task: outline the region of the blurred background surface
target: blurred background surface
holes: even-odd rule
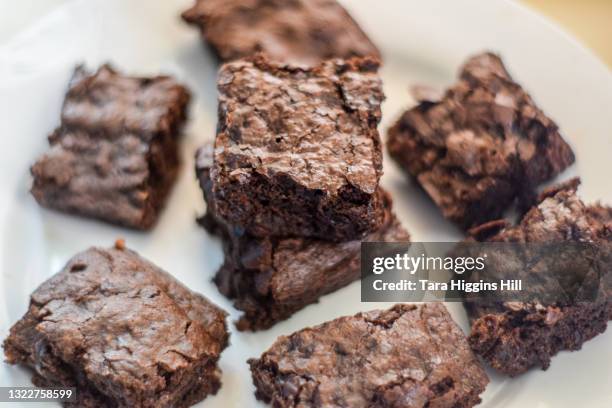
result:
[[[593,50],[608,66],[612,68],[612,0],[520,0],[524,3],[557,23],[567,31],[575,36],[585,45]]]
[[[595,52],[608,66],[612,68],[612,0],[509,0],[520,2],[534,9],[558,24],[566,31],[572,34],[581,42]],[[21,29],[51,11],[59,5],[70,0],[0,0],[0,44],[8,39]]]

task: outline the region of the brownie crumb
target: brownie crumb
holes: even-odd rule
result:
[[[115,249],[122,250],[123,250],[126,248],[125,244],[125,240],[123,239],[117,239],[115,242]]]

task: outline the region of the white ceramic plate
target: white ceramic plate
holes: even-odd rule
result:
[[[192,289],[202,293],[237,317],[231,303],[220,295],[210,280],[222,260],[220,244],[196,225],[194,219],[205,207],[192,170],[194,149],[214,136],[216,121],[215,63],[201,44],[198,33],[181,22],[178,13],[191,4],[191,0],[72,0],[0,48],[0,268],[0,337],[5,337],[11,324],[26,311],[30,291],[62,267],[72,255],[92,245],[110,246],[117,237],[125,237],[129,246],[168,271]],[[560,178],[578,174],[584,179],[581,194],[586,200],[612,202],[609,176],[612,172],[610,118],[612,103],[612,76],[610,70],[577,43],[544,20],[512,2],[499,0],[357,0],[344,2],[383,51],[386,65],[382,71],[388,99],[384,106],[383,131],[412,102],[407,91],[411,84],[422,83],[443,86],[451,83],[461,62],[469,55],[488,48],[500,52],[514,75],[531,93],[548,114],[556,119],[577,153],[578,163]],[[151,233],[137,233],[100,223],[40,209],[28,193],[30,163],[47,148],[46,136],[58,123],[61,102],[72,68],[78,62],[85,62],[92,67],[109,60],[126,72],[142,74],[164,72],[174,74],[193,89],[195,97],[183,147],[184,168],[158,225]],[[513,380],[491,373],[492,380],[483,397],[483,407],[527,407],[548,408],[612,406],[612,330],[587,343],[580,352],[558,354],[548,371],[533,371]],[[388,305],[360,303],[359,282],[328,296],[267,331],[254,334],[232,331],[231,346],[222,354],[223,386],[218,394],[202,403],[209,407],[239,407],[256,406],[246,360],[263,352],[277,336],[344,315]],[[416,241],[444,241],[460,239],[462,235],[442,218],[431,202],[386,159],[383,183],[393,194],[398,215]],[[29,374],[23,369],[0,364],[0,386],[29,385]],[[467,330],[467,320],[460,304],[448,304],[453,316]]]

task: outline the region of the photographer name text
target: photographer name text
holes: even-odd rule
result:
[[[379,279],[373,281],[372,286],[375,291],[459,291],[468,293],[472,293],[502,291],[522,291],[522,280],[518,279],[510,280],[502,280],[498,282],[487,282],[483,281],[477,282],[467,282],[463,280],[452,280],[448,282],[440,282],[423,279],[417,280],[407,280],[405,279],[394,282],[389,282]]]

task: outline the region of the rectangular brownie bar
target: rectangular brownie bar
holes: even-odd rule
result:
[[[235,299],[235,307],[245,313],[237,323],[238,330],[256,330],[267,329],[279,321],[287,318],[307,305],[316,302],[321,296],[334,291],[360,278],[360,239],[337,243],[307,238],[255,238],[239,228],[233,227],[217,216],[211,190],[210,169],[212,165],[212,146],[205,146],[199,150],[196,160],[196,172],[207,203],[207,214],[202,220],[205,227],[211,232],[220,235],[224,241],[225,261],[215,277],[215,282],[221,292],[230,299]],[[367,235],[364,240],[408,242],[410,238],[392,212],[390,196],[381,192],[385,208],[384,220],[379,229]]]
[[[397,305],[388,310],[378,310],[341,318],[279,338],[260,358],[249,360],[257,397],[277,407],[321,407],[342,406],[355,408],[366,407],[423,407],[456,408],[472,407],[480,402],[479,396],[484,390],[488,382],[487,375],[469,348],[464,334],[453,321],[443,304]]]
[[[541,183],[554,177],[574,162],[574,153],[558,132],[557,125],[540,110],[522,87],[513,80],[498,56],[487,53],[470,58],[462,68],[459,81],[440,98],[427,96],[418,106],[405,112],[389,131],[388,148],[391,157],[409,174],[414,177],[441,210],[444,216],[466,229],[498,218],[516,200],[522,201],[533,197],[534,188]]]
[[[63,106],[60,125],[49,138],[50,149],[30,168],[34,179],[31,192],[42,206],[139,229],[147,229],[153,225],[176,177],[179,165],[178,148],[179,131],[186,118],[186,111],[190,96],[188,90],[167,76],[140,78],[123,76],[105,64],[94,73],[87,72],[83,67],[76,67]]]
[[[379,227],[384,210],[378,192],[379,179],[382,173],[382,155],[380,138],[377,129],[381,116],[380,106],[383,98],[381,79],[377,74],[378,61],[373,59],[329,60],[314,68],[304,69],[271,63],[261,56],[229,63],[221,68],[218,79],[219,97],[219,119],[214,156],[214,166],[211,173],[217,213],[231,224],[245,228],[253,237],[296,236],[341,241],[359,238]]]
[[[464,303],[472,324],[469,340],[472,349],[494,368],[512,377],[525,372],[532,367],[548,368],[552,357],[562,350],[579,350],[584,342],[605,331],[608,321],[612,319],[612,274],[608,269],[598,281],[598,297],[593,301],[544,304],[537,302],[481,302],[474,300]],[[490,222],[471,231],[474,238],[481,241],[527,243],[532,242],[558,242],[571,241],[596,244],[610,256],[612,237],[612,208],[599,205],[585,205],[576,194],[579,179],[573,180],[545,191],[540,197],[539,203],[526,213],[518,225],[509,227],[505,222]]]
[[[220,373],[216,365],[221,353],[228,343],[228,335],[225,323],[225,313],[200,295],[190,291],[168,274],[119,244],[113,249],[91,248],[73,257],[64,268],[32,293],[28,312],[11,328],[9,337],[4,341],[4,350],[8,363],[26,365],[34,370],[33,383],[40,387],[76,387],[77,401],[65,405],[79,407],[187,407],[216,392],[220,386]]]
[[[181,15],[186,22],[199,28],[205,40],[221,60],[228,61],[253,55],[261,51],[276,61],[287,63],[313,65],[323,60],[334,57],[345,58],[356,56],[379,56],[378,50],[342,6],[333,0],[196,0],[196,4]]]

